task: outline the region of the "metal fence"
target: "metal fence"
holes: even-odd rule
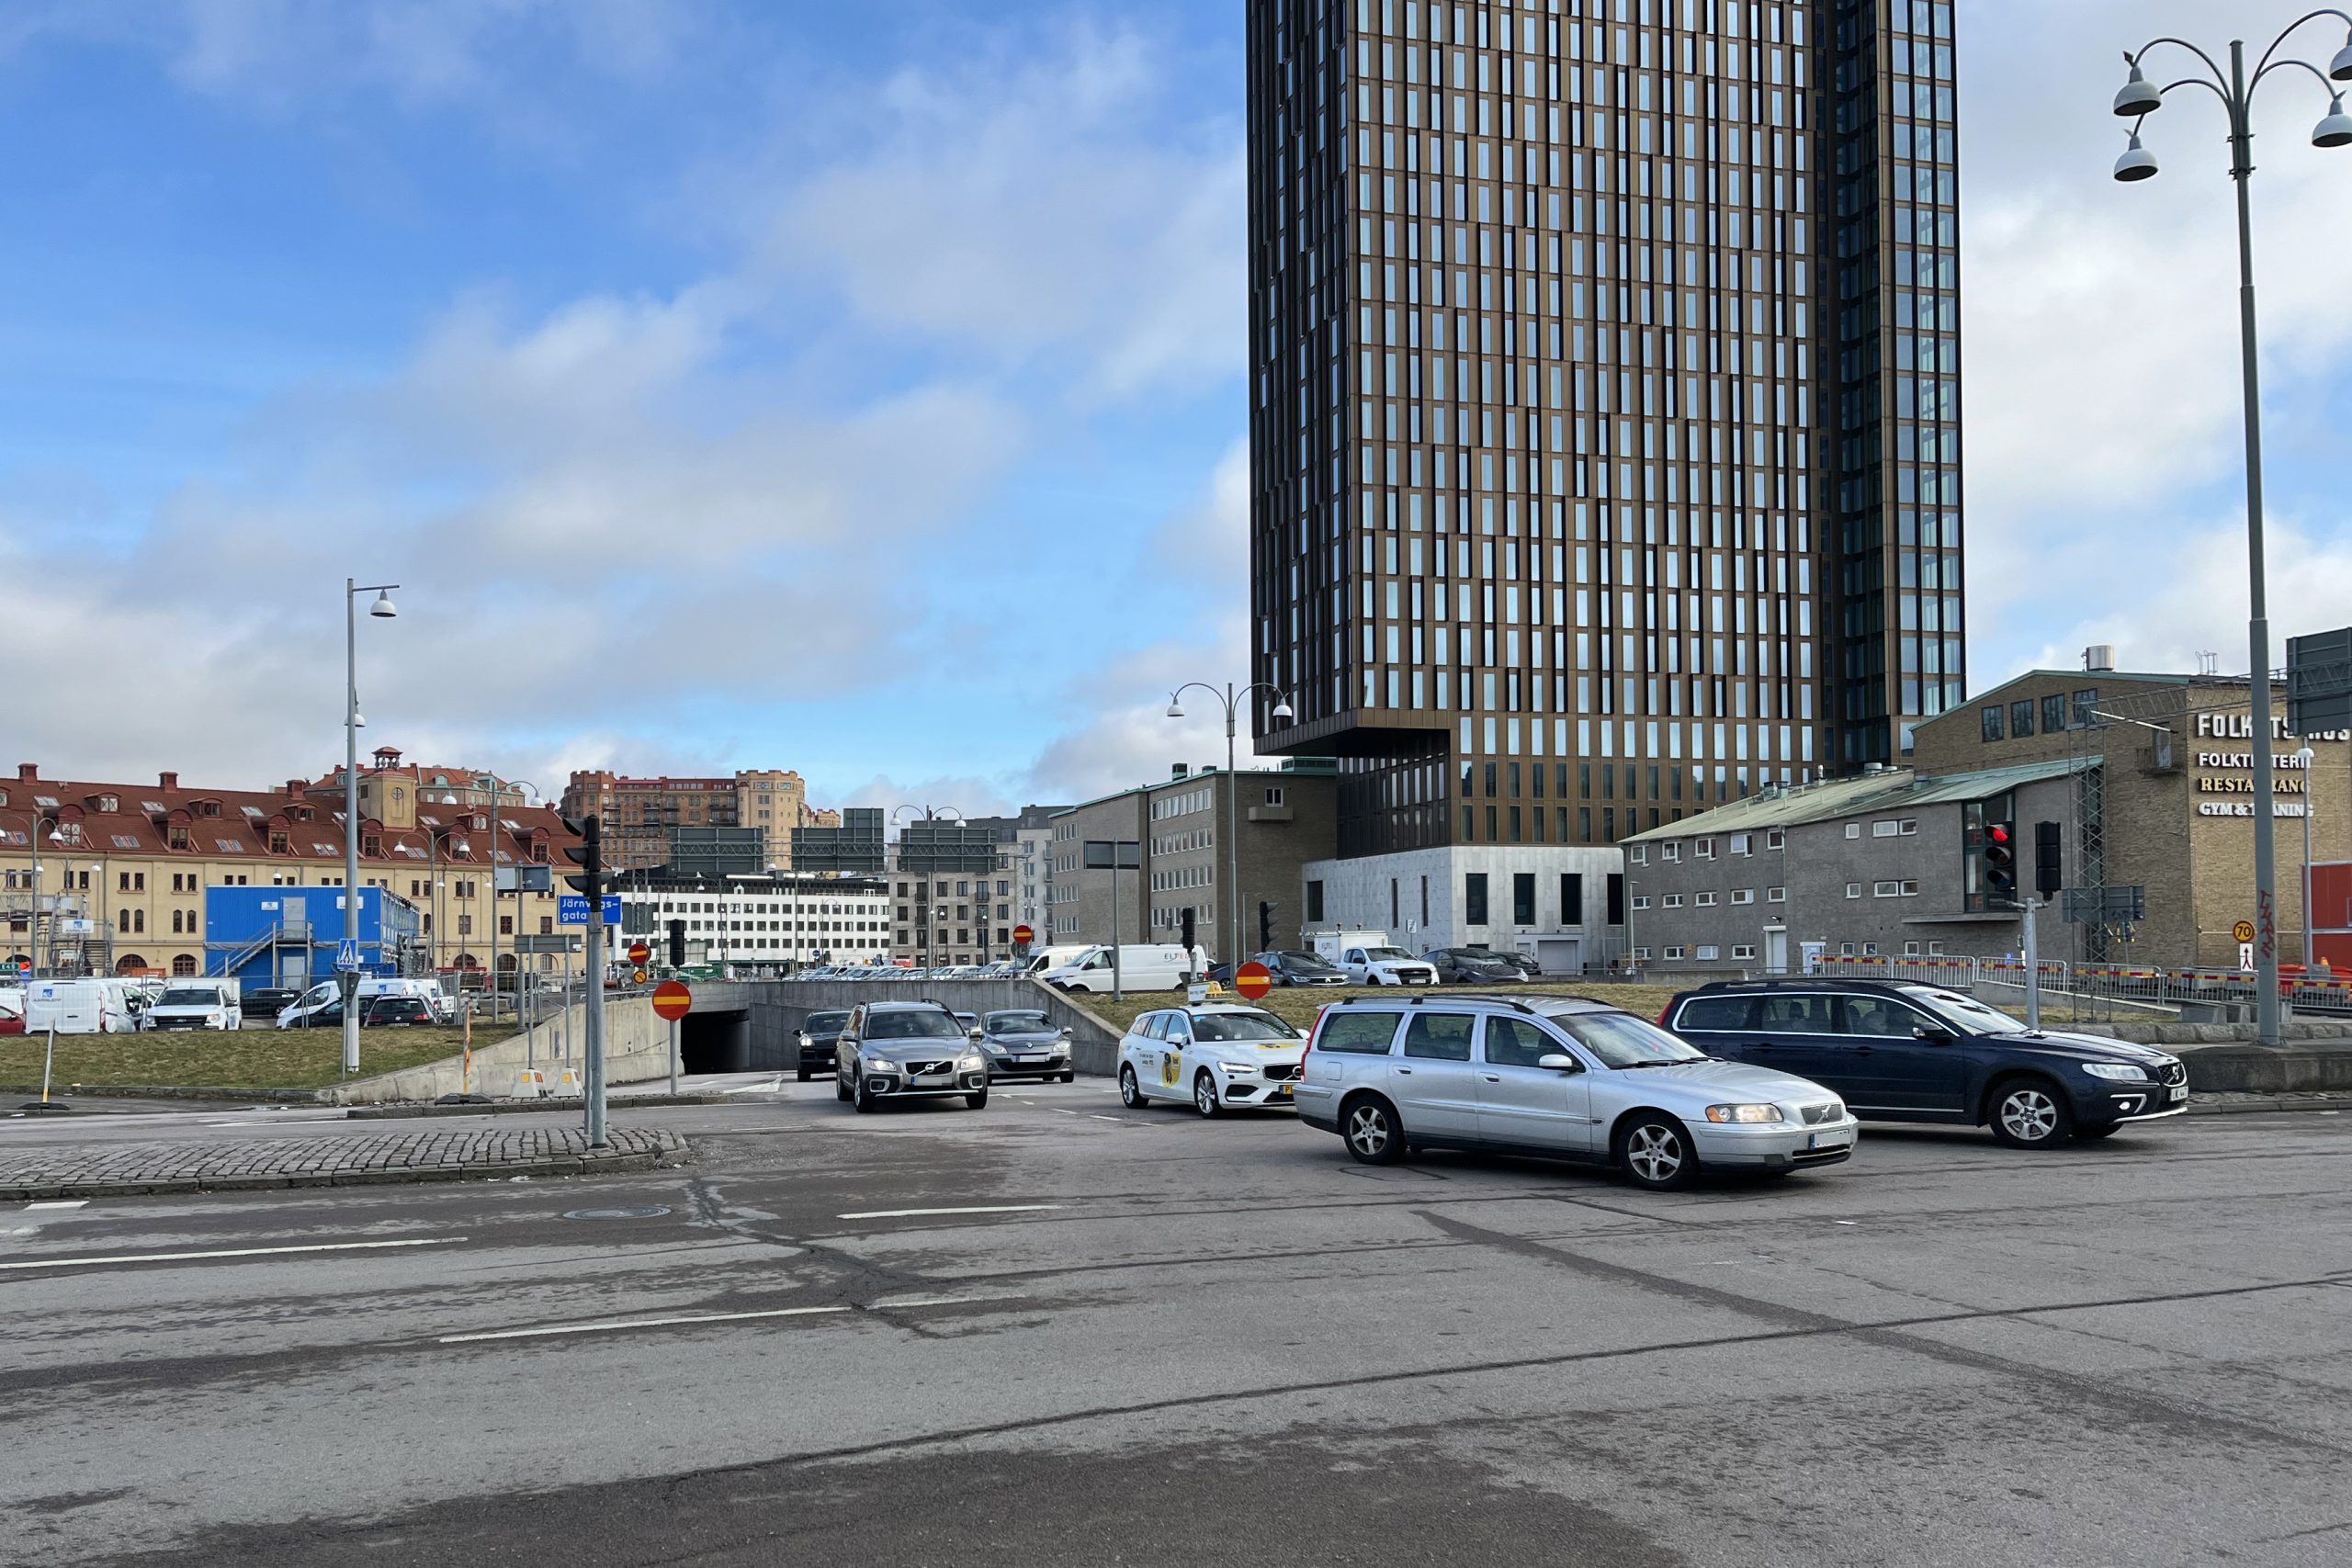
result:
[[[1877,978],[1927,984],[1966,992],[1999,1006],[2023,1006],[2030,987],[2039,991],[2044,1013],[2057,1010],[2075,1019],[2109,1019],[2134,1014],[2172,1016],[2191,1021],[2245,1021],[2252,1018],[2256,998],[2256,976],[2235,969],[2042,962],[2030,973],[2021,961],[1937,955],[1925,957],[1824,956],[1819,972],[1848,978]],[[2298,965],[2280,966],[2280,998],[2297,1011],[2352,1017],[2352,978],[2339,977],[2324,968],[2308,971]]]

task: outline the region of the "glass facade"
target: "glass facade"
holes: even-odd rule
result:
[[[1277,728],[1258,712],[1261,749],[1339,756],[1341,853],[1353,856],[1464,843],[1597,844],[1752,791],[1887,755],[1905,719],[1959,700],[1960,615],[1950,6],[1883,0],[1250,0],[1254,675],[1290,691],[1296,716]]]

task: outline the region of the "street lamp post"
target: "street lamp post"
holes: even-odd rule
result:
[[[2315,752],[2307,743],[2295,753],[2301,773],[2303,838],[2301,905],[2302,933],[2301,961],[2307,976],[2314,962],[2312,950],[2313,937],[2312,858],[2312,795],[2311,779]]]
[[[2344,111],[2342,92],[2332,84],[2352,82],[2352,12],[2321,7],[2296,20],[2274,39],[2248,77],[2243,40],[2232,39],[2226,73],[2207,51],[2177,37],[2159,38],[2127,56],[2128,80],[2113,97],[2113,112],[2132,121],[2127,147],[2113,167],[2114,178],[2126,183],[2143,181],[2158,172],[2155,158],[2143,146],[2139,128],[2176,88],[2195,85],[2213,91],[2226,110],[2236,207],[2248,551],[2251,717],[2255,748],[2254,790],[2258,1040],[2264,1046],[2278,1044],[2280,1021],[2276,928],[2270,669],[2264,549],[2257,340],[2250,206],[2252,97],[2271,71],[2290,66],[2307,71],[2330,93],[2329,111],[2311,133],[2313,144],[2326,149],[2352,144],[2352,116]],[[2324,73],[2308,62],[2291,57],[2273,58],[2290,35],[2324,17],[2346,26],[2348,38]],[[2145,77],[2143,62],[2159,44],[2187,51],[2205,68],[2159,88]]]
[[[360,585],[346,578],[346,764],[345,774],[345,873],[343,890],[344,936],[356,956],[358,930],[358,876],[359,832],[356,763],[356,729],[364,723],[357,707],[356,673],[356,599],[359,593],[373,592],[379,595],[368,614],[375,618],[393,618],[398,613],[388,592],[399,584]],[[356,970],[343,970],[342,1067],[345,1075],[356,1075],[359,1065],[359,1028]]]
[[[1238,708],[1250,694],[1262,689],[1275,698],[1270,717],[1284,721],[1293,716],[1285,692],[1269,682],[1253,682],[1237,687],[1229,682],[1221,688],[1193,681],[1172,691],[1166,716],[1176,720],[1185,716],[1179,702],[1184,691],[1199,689],[1223,704],[1227,750],[1226,786],[1227,800],[1226,840],[1228,879],[1221,902],[1227,908],[1230,945],[1227,948],[1226,962],[1238,971],[1243,945],[1238,863],[1238,847],[1237,824],[1238,778],[1234,771]]]

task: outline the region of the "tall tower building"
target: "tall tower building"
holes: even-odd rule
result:
[[[1913,726],[1962,697],[1955,126],[1951,0],[1248,0],[1255,676],[1290,693],[1294,717],[1254,716],[1260,749],[1341,758],[1340,857],[1306,892],[1332,920],[1408,926],[1432,884],[1431,936],[1473,942],[1584,931],[1592,962],[1623,911],[1584,883],[1611,871],[1622,836],[1760,789],[1901,760]]]

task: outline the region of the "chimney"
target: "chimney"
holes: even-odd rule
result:
[[[165,791],[176,791],[179,787],[179,774],[175,771],[159,772],[159,786]]]
[[[36,763],[19,763],[18,777],[19,782],[30,783],[38,780],[38,767]]]
[[[1187,764],[1181,762],[1172,763],[1170,777],[1175,780],[1182,780],[1189,777],[1190,770]]]
[[[2084,651],[2084,667],[2086,671],[2112,671],[2115,668],[2115,650],[2112,645],[2098,644],[2087,646]]]
[[[300,797],[307,790],[308,781],[301,778],[289,778],[286,784],[286,793],[291,797]]]

